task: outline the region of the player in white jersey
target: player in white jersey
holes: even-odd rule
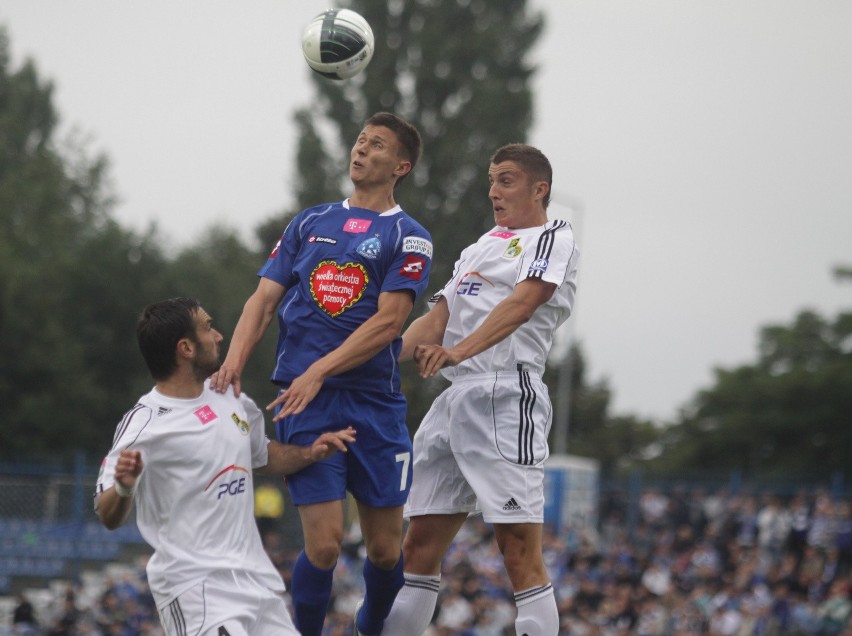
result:
[[[405,583],[386,622],[382,634],[415,636],[424,633],[434,612],[439,591],[441,560],[470,512],[479,512],[492,525],[513,590],[518,613],[515,625],[518,636],[555,636],[560,628],[557,607],[542,556],[543,482],[552,412],[547,390],[541,379],[554,331],[571,313],[576,287],[578,253],[570,225],[562,220],[548,221],[546,212],[552,180],[551,164],[539,150],[519,143],[501,147],[491,158],[489,173],[491,199],[496,226],[462,252],[449,283],[432,298],[430,311],[412,323],[404,335],[401,359],[413,357],[423,378],[441,372],[453,383],[436,400],[414,436],[413,482],[404,514],[411,520],[404,542]]]
[[[123,418],[117,427],[111,450],[103,461],[95,491],[95,508],[101,522],[111,530],[125,522],[135,503],[137,527],[154,550],[147,567],[148,580],[165,632],[170,636],[190,634],[247,635],[298,634],[287,610],[282,579],[264,550],[254,518],[252,470],[286,475],[330,456],[354,440],[354,429],[322,434],[311,446],[284,445],[266,438],[264,416],[254,402],[244,394],[237,398],[232,391],[220,395],[205,385],[206,378],[218,368],[221,334],[212,327],[212,319],[193,299],[177,298],[148,305],[137,325],[138,344],[156,384]]]

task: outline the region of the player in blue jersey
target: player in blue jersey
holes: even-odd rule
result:
[[[344,503],[347,489],[356,499],[367,555],[364,571],[366,594],[356,621],[361,634],[378,634],[403,581],[401,549],[403,510],[411,482],[411,441],[405,424],[406,404],[400,389],[398,358],[401,347],[400,333],[416,299],[427,287],[432,255],[431,237],[422,226],[404,212],[394,199],[394,188],[411,171],[419,158],[421,141],[417,128],[391,113],[379,113],[367,119],[351,150],[349,172],[354,189],[348,199],[304,209],[291,221],[260,272],[259,286],[245,305],[223,365],[211,382],[221,392],[231,385],[239,392],[240,372],[277,312],[279,333],[272,379],[282,390],[269,407],[278,409],[274,418],[281,442],[305,444],[337,423],[357,423],[359,440],[341,460],[331,458],[288,477],[287,484],[302,521],[305,545],[293,569],[292,590],[296,626],[304,636],[320,636],[331,593],[332,574],[340,552],[344,528]]]

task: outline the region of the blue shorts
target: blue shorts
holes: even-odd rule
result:
[[[302,413],[285,418],[276,423],[277,438],[284,444],[310,445],[321,433],[343,429],[350,425],[356,429],[356,442],[350,445],[347,453],[336,453],[325,461],[315,463],[296,473],[287,476],[286,480],[293,503],[297,505],[310,504],[345,499],[347,489],[361,503],[378,508],[400,506],[406,502],[412,477],[412,443],[405,424],[407,402],[401,393],[389,394],[333,389],[322,389]]]

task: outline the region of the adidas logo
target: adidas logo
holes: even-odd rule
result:
[[[506,502],[507,503],[503,506],[503,510],[508,511],[516,511],[521,510],[521,508],[513,497]]]
[[[171,412],[173,410],[170,408],[168,408],[160,406],[158,410],[158,416],[162,416]]]

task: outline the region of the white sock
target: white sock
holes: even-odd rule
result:
[[[405,584],[396,597],[390,613],[384,623],[382,634],[390,636],[421,636],[427,629],[434,614],[437,602],[440,583],[440,576],[405,574]]]
[[[518,612],[515,624],[517,636],[557,636],[559,632],[559,615],[552,586],[549,582],[547,585],[532,588],[515,593],[514,597]]]

